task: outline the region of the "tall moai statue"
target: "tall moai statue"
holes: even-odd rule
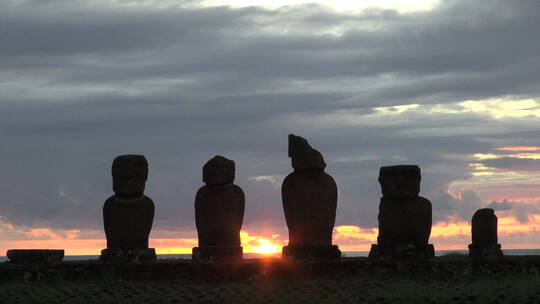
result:
[[[428,243],[431,231],[432,221],[432,209],[431,202],[426,198],[419,196],[421,176],[420,168],[415,165],[381,166],[378,179],[382,189],[383,196],[380,200],[378,220],[379,224],[379,234],[377,238],[377,244],[372,246],[369,257],[404,258],[424,259],[434,257],[434,246]]]
[[[476,211],[471,220],[472,244],[469,245],[469,256],[474,259],[491,258],[497,258],[503,255],[500,244],[498,243],[497,228],[497,224],[498,220],[493,209],[487,208],[483,208]]]
[[[235,162],[221,156],[215,156],[206,163],[203,168],[203,181],[206,185],[202,186],[197,192],[195,200],[195,214],[198,237],[198,247],[193,247],[192,254],[193,260],[198,261],[234,262],[242,259],[243,250],[241,246],[240,233],[243,220],[245,205],[245,196],[241,188],[233,183],[235,178]]]
[[[286,258],[299,259],[309,258],[320,259],[338,259],[342,256],[338,246],[332,244],[332,233],[335,222],[337,202],[337,186],[333,178],[324,171],[326,164],[320,152],[312,148],[304,138],[290,134],[288,138],[288,154],[291,159],[294,172],[290,173],[284,180],[281,188],[284,213],[289,232],[289,244],[283,248],[282,256]]]
[[[100,260],[105,261],[131,261],[152,260],[156,258],[155,249],[149,247],[149,235],[152,227],[154,214],[154,202],[144,194],[145,185],[148,174],[148,164],[146,158],[141,155],[122,155],[115,158],[112,165],[113,188],[114,194],[105,201],[103,208],[103,220],[107,243],[107,249],[102,250]]]

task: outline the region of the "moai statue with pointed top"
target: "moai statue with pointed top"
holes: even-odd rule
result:
[[[149,247],[149,235],[152,227],[154,214],[154,201],[144,194],[145,185],[148,174],[148,164],[146,158],[141,155],[122,155],[115,158],[112,165],[113,188],[114,194],[105,201],[103,208],[103,220],[107,243],[107,249],[102,250],[100,260],[105,261],[131,261],[152,260],[156,258],[155,249]]]
[[[474,259],[491,258],[497,258],[503,255],[500,244],[498,244],[497,229],[497,224],[498,220],[493,209],[487,208],[483,208],[476,211],[471,220],[472,244],[469,245],[469,256]]]
[[[369,257],[403,258],[424,259],[434,257],[434,246],[428,243],[431,231],[432,221],[432,209],[431,202],[427,199],[419,196],[421,176],[420,168],[415,165],[400,165],[380,167],[379,178],[383,196],[380,201],[378,218],[379,226],[379,233],[376,245],[372,245]]]
[[[245,204],[245,196],[241,188],[233,183],[235,178],[235,162],[221,156],[215,156],[206,163],[203,168],[203,181],[206,185],[202,186],[197,192],[195,200],[195,213],[198,236],[198,247],[193,247],[192,256],[194,261],[236,262],[242,259],[243,250],[241,246],[240,233],[243,220]]]
[[[337,259],[341,257],[341,253],[337,245],[332,245],[332,233],[335,222],[337,202],[337,187],[333,178],[324,171],[326,164],[320,152],[312,148],[304,138],[290,134],[288,145],[288,154],[291,160],[294,171],[284,179],[281,190],[285,217],[289,232],[289,244],[283,248],[282,256],[286,258],[299,259]]]

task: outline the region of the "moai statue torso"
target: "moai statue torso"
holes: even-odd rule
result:
[[[501,246],[498,242],[497,233],[497,224],[498,220],[493,209],[488,208],[484,208],[476,211],[471,220],[472,243],[469,247],[469,255],[473,258],[497,257],[502,256]]]
[[[240,187],[234,184],[235,170],[235,162],[220,156],[216,156],[208,161],[203,168],[203,181],[207,184],[198,190],[195,201],[195,210],[196,224],[198,235],[199,247],[194,248],[193,253],[194,259],[207,259],[211,260],[228,259],[237,259],[242,257],[242,250],[240,238],[240,232],[243,220],[245,204],[245,198],[244,193]]]
[[[385,256],[396,257],[409,255],[417,257],[425,257],[429,258],[433,256],[433,247],[428,244],[432,223],[432,211],[431,202],[425,198],[419,196],[421,176],[419,167],[412,165],[380,167],[379,180],[381,185],[383,196],[380,201],[378,218],[379,224],[379,233],[376,247],[372,247],[371,257]]]
[[[154,203],[150,198],[143,194],[148,173],[148,165],[144,156],[140,155],[122,155],[115,158],[112,166],[113,188],[115,194],[107,199],[103,207],[103,216],[104,228],[107,240],[107,249],[102,252],[102,259],[113,258],[117,256],[129,256],[134,258],[149,259],[155,258],[155,251],[148,248],[149,236],[152,227],[154,214]]]
[[[284,248],[283,252],[284,256],[309,256],[317,258],[339,258],[341,254],[336,246],[332,245],[332,233],[335,222],[337,202],[337,187],[333,178],[323,171],[326,165],[320,152],[312,148],[305,139],[291,134],[289,138],[289,156],[292,160],[294,171],[285,178],[282,185],[282,199],[285,217],[289,232],[289,245]]]

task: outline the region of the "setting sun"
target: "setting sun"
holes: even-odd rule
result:
[[[273,244],[268,240],[263,239],[259,239],[258,241],[260,245],[257,247],[252,248],[251,250],[256,253],[265,254],[279,253],[280,246],[275,244]]]
[[[244,252],[249,253],[268,254],[272,254],[281,252],[281,248],[287,243],[287,240],[282,240],[279,234],[272,234],[271,237],[266,236],[255,235],[251,235],[245,231],[241,231],[240,235],[243,248],[244,248]]]

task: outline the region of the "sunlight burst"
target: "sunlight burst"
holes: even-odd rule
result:
[[[252,250],[255,253],[264,254],[268,254],[279,253],[279,250],[280,246],[276,244],[272,244],[269,240],[263,239],[259,239],[258,242],[259,242],[259,246],[257,247],[253,247]]]
[[[281,251],[281,247],[287,242],[285,240],[281,240],[279,234],[272,234],[272,239],[269,239],[262,236],[255,235],[251,235],[245,231],[240,232],[242,246],[244,247],[244,252],[252,253],[265,254],[271,254],[278,253]]]

